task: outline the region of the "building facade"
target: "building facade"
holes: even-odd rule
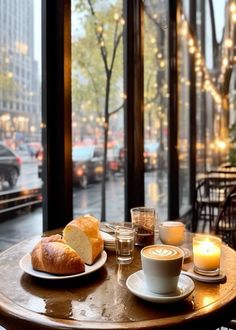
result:
[[[36,141],[40,141],[40,125],[41,119],[40,90],[38,66],[34,53],[34,0],[0,0],[0,95],[0,140],[11,140],[17,144],[22,142]]]

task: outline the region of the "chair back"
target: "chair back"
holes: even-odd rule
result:
[[[236,184],[230,191],[226,197],[225,200],[221,206],[221,208],[215,224],[214,233],[222,238],[222,240],[232,248],[236,248]]]

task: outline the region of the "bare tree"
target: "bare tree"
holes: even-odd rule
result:
[[[111,94],[112,80],[114,69],[116,62],[117,53],[122,41],[123,35],[123,30],[124,20],[122,14],[116,13],[113,18],[114,25],[113,30],[113,35],[109,41],[109,50],[106,43],[108,43],[107,38],[107,34],[105,37],[104,27],[103,22],[99,21],[99,18],[97,14],[96,9],[97,8],[92,0],[87,0],[88,7],[90,16],[93,19],[94,29],[93,29],[99,51],[105,74],[105,86],[99,86],[104,88],[103,116],[104,120],[103,127],[103,139],[104,143],[103,160],[103,172],[101,190],[101,220],[106,222],[106,189],[105,189],[107,174],[107,163],[108,141],[108,136],[110,120],[110,117],[122,109],[124,104],[123,103],[111,110],[111,106],[110,104],[111,98]],[[90,78],[92,88],[96,93],[96,102],[98,108],[98,101],[96,85],[93,78],[93,74],[87,66],[87,73]],[[86,3],[80,2],[80,6],[84,8]]]

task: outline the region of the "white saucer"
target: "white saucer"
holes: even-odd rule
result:
[[[142,270],[141,270],[134,273],[129,276],[126,282],[127,287],[132,293],[140,298],[144,299],[144,300],[156,303],[170,303],[182,300],[188,296],[192,293],[195,287],[193,280],[189,277],[185,275],[181,274],[179,279],[178,286],[177,290],[175,292],[168,294],[158,294],[150,292],[147,288],[144,279],[144,275]]]
[[[220,283],[225,281],[226,277],[225,272],[224,274],[221,270],[220,273],[220,274],[216,276],[211,276],[201,275],[195,272],[193,268],[193,267],[185,271],[183,270],[182,269],[181,274],[184,274],[192,278],[201,282],[210,283]]]

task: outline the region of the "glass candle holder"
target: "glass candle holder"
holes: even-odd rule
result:
[[[131,209],[131,214],[132,226],[135,230],[135,245],[145,246],[154,244],[155,232],[156,219],[156,215],[155,208],[151,207],[147,207],[143,206],[145,207],[136,207]]]
[[[196,234],[193,238],[193,255],[194,271],[199,274],[209,276],[215,276],[219,275],[220,271],[221,248],[222,240],[218,237],[210,235]]]

